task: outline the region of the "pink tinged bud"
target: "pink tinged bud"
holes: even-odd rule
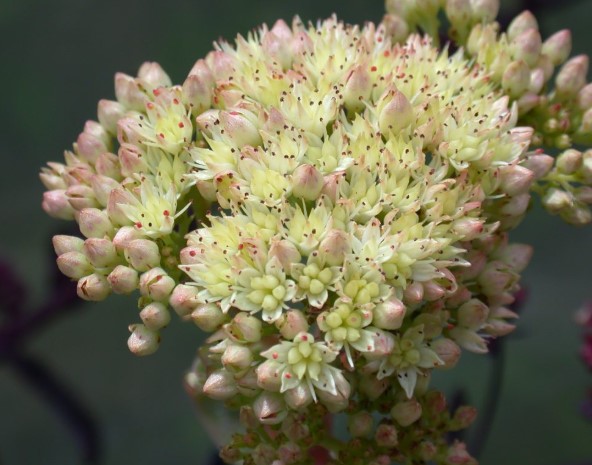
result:
[[[503,249],[502,252],[497,255],[497,258],[505,263],[514,271],[518,273],[522,272],[526,267],[530,261],[533,253],[533,249],[532,246],[525,244],[520,244],[516,243],[514,244],[510,244]]]
[[[592,107],[592,83],[588,83],[578,92],[577,101],[578,107],[582,110],[586,110]]]
[[[568,149],[563,152],[557,157],[556,162],[556,166],[562,173],[567,174],[572,174],[579,170],[582,164],[583,157],[582,156],[582,152],[574,149]]]
[[[124,249],[124,254],[125,258],[132,267],[139,271],[147,271],[152,268],[160,266],[160,255],[158,245],[153,241],[145,239],[136,239],[129,242]]]
[[[462,326],[473,329],[477,329],[481,328],[487,319],[489,313],[489,309],[486,304],[477,299],[471,299],[460,307],[458,310],[458,323]]]
[[[351,386],[341,372],[337,372],[334,376],[336,391],[336,395],[323,390],[317,390],[317,394],[320,400],[330,413],[335,413],[346,409],[349,405],[349,400],[351,393]]]
[[[222,51],[211,51],[206,57],[205,61],[212,73],[215,81],[226,81],[234,72],[234,58],[228,54]]]
[[[514,18],[508,27],[506,34],[511,42],[524,32],[530,29],[538,30],[538,23],[534,15],[530,11],[526,10]]]
[[[350,434],[354,437],[367,437],[372,433],[374,426],[373,418],[371,414],[367,411],[359,411],[350,416],[348,420],[348,427]]]
[[[261,144],[262,140],[257,127],[246,117],[238,111],[221,111],[219,117],[221,127],[225,130],[225,135],[231,139],[238,148],[241,148],[246,145],[253,146],[257,146]]]
[[[109,239],[95,238],[88,238],[84,243],[84,252],[87,257],[93,266],[97,268],[104,268],[112,265],[117,259],[117,254],[113,244]]]
[[[526,168],[533,172],[535,179],[540,179],[546,175],[551,169],[553,167],[554,161],[553,157],[545,154],[536,154],[527,156],[526,160],[521,164]]]
[[[220,450],[219,455],[223,462],[228,464],[232,464],[240,461],[242,456],[240,449],[239,449],[231,444],[228,444],[223,446]]]
[[[135,239],[143,238],[141,234],[136,228],[129,226],[124,226],[118,230],[114,237],[112,242],[115,246],[118,253],[122,253],[129,242]]]
[[[539,59],[542,47],[542,41],[541,36],[538,30],[534,28],[530,28],[519,34],[516,38],[512,40],[511,49],[515,60],[522,60],[530,67],[534,67]]]
[[[319,251],[322,255],[329,266],[335,266],[343,264],[346,253],[349,253],[351,247],[350,243],[350,239],[347,233],[343,230],[333,229],[328,231],[324,238],[319,245]]]
[[[592,204],[592,187],[590,186],[582,186],[575,188],[573,192],[576,200],[587,204]]]
[[[383,423],[378,426],[376,430],[375,437],[376,444],[380,447],[389,448],[395,448],[398,444],[398,436],[396,428],[394,425]]]
[[[414,115],[413,109],[407,98],[403,93],[396,89],[389,89],[378,104],[379,111],[378,118],[379,127],[381,132],[386,135],[390,132],[396,135],[403,129],[407,127],[413,121]]]
[[[75,152],[81,159],[90,163],[94,164],[99,156],[103,153],[109,151],[109,147],[101,139],[90,133],[82,132],[78,137],[75,146]]]
[[[235,373],[240,372],[250,367],[253,360],[252,352],[247,346],[235,344],[229,344],[222,355],[221,362],[228,371]]]
[[[225,369],[221,369],[213,372],[207,379],[203,387],[203,393],[209,397],[216,400],[225,400],[229,399],[237,394],[237,387],[233,375]]]
[[[119,183],[113,179],[109,177],[98,175],[94,175],[91,177],[91,181],[92,191],[94,196],[98,202],[102,207],[107,207],[111,191],[119,187]]]
[[[120,169],[119,160],[117,156],[111,153],[105,152],[98,157],[95,164],[95,169],[98,174],[112,179],[118,182],[122,178]]]
[[[272,360],[267,360],[256,368],[257,382],[258,386],[268,391],[275,392],[279,392],[281,388],[281,381],[280,372],[283,367],[279,363]]]
[[[425,461],[429,461],[433,459],[436,455],[438,450],[435,444],[429,440],[425,440],[420,443],[418,447],[417,446],[418,455],[421,459]]]
[[[461,352],[460,348],[453,340],[445,338],[441,338],[431,342],[430,347],[438,356],[445,364],[438,367],[441,369],[449,369],[454,367],[457,363],[460,358]]]
[[[194,65],[190,72],[188,77],[184,83],[182,88],[184,98],[190,105],[194,114],[201,113],[211,106],[213,89],[215,84],[214,78],[211,71],[203,59],[199,59]]]
[[[131,204],[135,204],[137,201],[134,195],[129,191],[123,188],[114,188],[110,193],[106,210],[110,219],[114,224],[121,225],[129,225],[131,222],[124,211],[121,209],[120,205]]]
[[[52,217],[60,219],[69,220],[74,219],[74,208],[71,206],[64,189],[57,189],[56,190],[46,191],[43,195],[42,207],[45,212]]]
[[[555,83],[556,91],[560,96],[569,97],[575,96],[585,85],[589,64],[589,60],[587,55],[579,55],[572,58],[563,65],[556,78]]]
[[[555,188],[549,188],[545,194],[542,199],[542,204],[549,212],[554,213],[559,213],[560,211],[569,207],[573,204],[573,199],[571,195],[565,191]]]
[[[160,337],[158,332],[148,329],[144,324],[134,324],[129,326],[129,330],[131,334],[127,342],[129,350],[135,355],[142,356],[153,354],[158,349],[160,342]]]
[[[390,413],[393,419],[400,425],[404,427],[408,426],[412,424],[420,418],[422,413],[422,408],[420,404],[414,398],[398,403],[392,408]]]
[[[470,456],[466,449],[466,445],[461,442],[455,441],[455,443],[449,447],[444,463],[447,465],[478,465],[477,460]]]
[[[93,189],[89,186],[81,184],[74,184],[69,187],[66,191],[66,195],[71,206],[76,210],[81,210],[87,208],[92,208],[101,206],[96,199]]]
[[[111,292],[111,288],[109,283],[104,276],[96,273],[95,273],[79,279],[77,286],[77,293],[80,298],[89,301],[103,301]]]
[[[216,330],[229,319],[222,311],[219,306],[213,303],[207,304],[197,304],[191,312],[191,318],[195,325],[204,331],[208,332],[212,332]],[[179,314],[178,308],[184,311],[190,302],[194,304],[196,298],[190,298],[183,301],[183,305],[179,305],[175,308]],[[179,292],[185,294],[184,290]],[[170,300],[174,300],[172,296]],[[175,291],[172,295],[175,296]],[[196,290],[197,292],[197,288],[192,288]],[[178,285],[178,287],[183,285]]]
[[[156,267],[147,271],[140,276],[139,285],[141,294],[159,302],[167,301],[175,286],[175,281],[161,268]],[[152,243],[156,245],[154,242],[148,241]]]
[[[440,299],[446,295],[446,289],[433,281],[430,281],[423,283],[424,295],[424,299],[430,302],[436,301]]]
[[[300,384],[294,388],[287,390],[284,394],[284,399],[286,403],[291,409],[296,410],[300,410],[305,408],[313,402],[313,398],[310,390],[306,385]]]
[[[494,261],[487,264],[484,270],[479,277],[478,281],[481,286],[482,290],[487,295],[493,295],[500,294],[509,288],[513,283],[515,279],[511,272],[505,264],[499,261]]]
[[[87,258],[83,253],[75,251],[71,251],[59,255],[57,259],[57,265],[61,272],[66,276],[73,279],[79,279],[94,271]]]
[[[469,241],[474,239],[478,237],[483,233],[484,229],[484,219],[478,218],[472,218],[467,217],[456,220],[452,223],[451,232],[459,237],[464,241]]]
[[[144,62],[140,67],[138,71],[138,76],[143,82],[148,84],[152,88],[164,87],[168,87],[172,85],[172,83],[169,77],[160,65],[156,62]]]
[[[285,270],[289,270],[293,263],[300,263],[301,257],[297,247],[293,245],[290,241],[284,240],[279,240],[275,238],[272,238],[268,254],[269,258],[277,258]]]
[[[83,247],[84,241],[83,239],[74,236],[60,235],[55,235],[52,239],[54,250],[57,256],[59,256],[68,252],[81,252]]]
[[[300,446],[292,442],[288,442],[280,446],[278,450],[278,455],[279,459],[276,463],[283,465],[296,465],[302,463],[303,452]]]
[[[140,112],[144,111],[145,105],[148,99],[144,92],[143,93],[135,79],[130,76],[123,73],[116,73],[115,78],[115,92],[117,101],[127,109],[130,110],[140,111]]]
[[[200,290],[196,287],[182,284],[178,284],[173,290],[169,300],[169,303],[178,315],[182,317],[186,316],[192,313],[200,302],[198,301],[197,296]]]
[[[134,118],[130,117],[124,117],[118,121],[117,128],[117,138],[118,142],[122,145],[126,144],[130,144],[134,146],[140,145],[143,143],[142,128],[138,120]]]
[[[122,265],[117,265],[107,277],[108,280],[114,293],[119,294],[128,294],[137,289],[139,281],[138,273],[135,269]]]
[[[228,335],[239,342],[257,342],[261,339],[262,325],[261,321],[257,318],[252,316],[245,312],[240,312],[234,317],[232,321],[224,326],[225,329]]]
[[[373,85],[367,64],[366,65],[357,65],[351,69],[346,78],[343,92],[343,100],[346,107],[351,111],[362,111],[365,107],[365,102],[370,100]]]
[[[592,183],[592,150],[586,150],[583,154],[583,158],[581,172],[583,176],[586,183]]]
[[[254,412],[261,424],[273,425],[281,423],[287,415],[288,410],[285,406],[281,396],[278,394],[264,392],[254,401],[253,408]]]
[[[378,399],[386,390],[389,384],[385,379],[378,379],[374,376],[364,376],[361,380],[359,386],[360,390],[372,401]]]
[[[297,197],[312,201],[317,199],[321,193],[324,183],[324,179],[322,175],[313,165],[304,164],[297,167],[292,174],[292,194]]]
[[[558,66],[565,62],[569,57],[572,47],[571,31],[564,29],[550,36],[543,44],[542,49],[542,53],[548,56],[554,66]]]
[[[473,330],[457,327],[449,331],[450,337],[461,346],[461,347],[474,353],[484,354],[488,352],[488,348],[485,340],[474,331]]]
[[[538,94],[541,92],[546,81],[545,71],[541,68],[536,68],[530,72],[530,81],[528,87],[529,95],[535,94],[536,97],[538,97],[537,93]]]
[[[505,70],[502,77],[502,87],[511,97],[516,98],[522,95],[529,87],[531,80],[531,76],[530,69],[524,60],[512,61]]]
[[[314,45],[312,40],[308,34],[304,31],[299,31],[293,36],[291,43],[291,47],[294,55],[299,55],[310,52],[314,49]]]
[[[500,0],[471,0],[471,6],[473,19],[479,22],[487,23],[492,22],[496,18],[499,11],[500,5]]]
[[[398,298],[392,298],[387,301],[376,306],[373,310],[373,314],[372,325],[385,330],[392,330],[399,329],[401,326],[406,313],[406,307]]]
[[[404,302],[409,305],[417,304],[423,301],[424,297],[424,289],[422,284],[418,282],[414,282],[408,285],[404,291]]]
[[[504,215],[511,217],[518,217],[524,214],[526,211],[530,202],[530,193],[523,193],[510,198],[508,202],[504,204],[500,211]]]
[[[289,310],[281,315],[279,319],[274,324],[284,338],[288,340],[292,340],[301,332],[307,333],[309,327],[307,319],[303,312],[299,310]]]
[[[109,132],[115,135],[117,132],[117,123],[124,115],[126,111],[125,107],[120,102],[103,99],[99,101],[97,113],[100,124]]]
[[[340,191],[340,187],[341,183],[345,177],[345,172],[336,172],[328,175],[324,177],[322,192],[322,194],[326,195],[331,201],[335,203],[339,197]]]
[[[425,395],[424,402],[427,414],[432,417],[437,417],[445,411],[447,407],[446,399],[443,393],[439,391],[430,391]]]
[[[500,174],[500,186],[503,192],[507,193],[508,195],[513,196],[527,192],[530,188],[535,179],[535,175],[533,171],[523,166],[517,165],[507,165],[501,167],[499,172]]]
[[[107,214],[104,210],[100,210],[96,208],[86,208],[81,210],[78,219],[80,230],[83,235],[88,238],[103,238],[112,235],[114,231],[114,228]]]
[[[272,58],[276,62],[285,70],[291,66],[292,60],[292,51],[290,47],[289,39],[287,40],[277,35],[272,31],[266,32],[262,38],[262,48],[266,55]]]
[[[123,176],[131,176],[142,171],[147,171],[147,166],[144,160],[142,151],[134,145],[127,143],[123,143],[118,152],[119,161],[121,166],[121,172]]]
[[[156,331],[165,327],[170,323],[170,313],[166,306],[159,302],[152,302],[142,309],[140,313],[140,317],[147,328],[151,330]]]

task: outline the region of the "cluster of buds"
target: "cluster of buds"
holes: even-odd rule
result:
[[[316,453],[326,454],[327,462],[348,464],[428,461],[439,464],[476,463],[461,443],[447,444],[446,433],[467,427],[476,415],[469,406],[449,414],[442,394],[429,388],[432,370],[453,368],[463,350],[486,354],[489,340],[512,332],[515,315],[509,308],[531,254],[530,246],[508,243],[509,233],[525,217],[532,190],[543,190],[545,206],[572,222],[587,222],[588,186],[572,187],[572,183],[587,183],[588,155],[569,149],[556,159],[530,148],[540,129],[536,124],[523,124],[542,99],[526,111],[523,100],[539,96],[552,68],[566,59],[565,32],[542,44],[533,17],[523,13],[499,39],[494,21],[497,1],[386,2],[390,12],[380,25],[346,26],[333,17],[315,26],[280,21],[230,43],[222,42],[205,59],[197,61],[182,85],[174,85],[159,65],[146,62],[135,77],[118,74],[115,80],[116,101],[100,101],[97,122],[88,122],[64,163],[50,163],[40,176],[47,189],[42,207],[54,217],[76,220],[85,239],[58,235],[54,240],[60,270],[77,281],[81,298],[100,301],[112,293],[139,293],[140,323],[130,325],[129,350],[141,356],[156,350],[173,311],[210,334],[186,383],[195,396],[208,396],[239,410],[246,430],[221,451],[225,461],[274,465],[310,463]],[[437,13],[444,6],[452,25],[451,36],[468,47],[452,54],[438,49],[430,37],[411,33],[418,27],[428,32],[438,30]],[[352,440],[339,443],[325,423],[328,414],[345,412]],[[558,76],[556,98],[568,103],[573,71],[569,61]],[[568,193],[570,208],[564,205],[556,192]]]

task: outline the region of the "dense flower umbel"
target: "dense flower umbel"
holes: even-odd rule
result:
[[[154,352],[170,319],[169,308],[211,334],[186,382],[196,392],[238,407],[248,431],[221,452],[225,460],[259,464],[311,463],[306,451],[315,444],[330,444],[321,419],[326,412],[347,411],[356,448],[330,446],[332,455],[345,464],[426,461],[442,464],[474,463],[460,442],[448,446],[444,433],[467,426],[475,412],[464,409],[449,417],[442,394],[428,390],[431,369],[454,367],[462,349],[487,353],[487,339],[511,333],[516,315],[508,309],[530,255],[530,246],[508,243],[508,233],[524,217],[535,180],[547,208],[576,223],[587,220],[584,204],[592,202],[588,187],[589,154],[567,149],[556,161],[540,152],[528,152],[532,142],[544,142],[536,114],[547,111],[541,92],[552,66],[565,60],[569,46],[565,32],[540,45],[536,24],[524,15],[500,38],[493,22],[498,2],[445,2],[454,40],[468,46],[452,54],[438,49],[429,36],[408,33],[418,27],[435,34],[440,0],[386,2],[390,12],[380,25],[348,26],[332,18],[314,26],[280,21],[236,40],[235,46],[222,41],[204,60],[197,61],[182,86],[174,86],[157,63],[143,64],[137,76],[116,75],[116,101],[100,101],[97,122],[89,121],[63,163],[50,163],[40,176],[47,189],[42,207],[54,217],[76,220],[85,239],[57,236],[53,239],[61,271],[77,281],[81,298],[101,301],[111,292],[127,294],[139,289],[142,324],[130,325],[129,349],[140,356]],[[582,81],[583,58],[567,64],[558,76],[556,98],[567,104],[577,97],[582,109],[591,106]],[[375,429],[369,410],[382,418]],[[588,134],[585,119],[576,134]]]

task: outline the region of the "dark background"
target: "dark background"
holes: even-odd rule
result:
[[[271,25],[279,17],[289,20],[296,13],[306,20],[327,16],[335,11],[348,22],[379,21],[383,11],[382,0],[298,1],[258,1],[222,0],[215,2],[179,0],[0,0],[0,256],[29,286],[24,296],[10,290],[3,298],[26,299],[29,310],[47,302],[50,286],[50,270],[55,268],[50,236],[68,230],[68,223],[47,218],[39,206],[43,188],[37,178],[39,167],[49,160],[62,161],[62,153],[78,135],[86,119],[96,119],[96,102],[101,98],[114,98],[113,75],[118,70],[133,75],[144,60],[158,61],[178,84],[196,60],[205,55],[217,37],[230,39],[265,22]],[[592,424],[580,415],[579,405],[592,381],[577,355],[582,333],[573,322],[573,312],[592,295],[592,229],[569,227],[535,207],[532,216],[516,231],[514,240],[533,243],[537,252],[522,281],[531,290],[518,331],[509,341],[500,403],[481,465],[573,465],[592,458]],[[176,321],[164,332],[162,348],[153,357],[136,358],[126,350],[127,324],[139,321],[133,299],[113,297],[97,305],[78,302],[69,315],[38,331],[18,353],[41,364],[83,405],[96,428],[103,464],[202,464],[212,455],[212,447],[182,387],[182,378],[202,337],[194,326]],[[80,444],[59,412],[13,363],[6,362],[0,357],[0,464],[80,464]],[[529,2],[537,9],[544,38],[564,26],[572,29],[575,53],[592,53],[592,1],[538,2]],[[460,385],[468,386],[470,402],[480,403],[488,375],[488,358],[464,356],[459,369],[438,375],[434,384],[450,390]],[[504,15],[518,12],[524,2],[504,2]]]

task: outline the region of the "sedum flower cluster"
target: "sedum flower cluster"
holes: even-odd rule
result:
[[[448,412],[444,395],[430,387],[431,371],[454,367],[463,349],[486,354],[488,340],[511,333],[516,315],[509,308],[531,254],[529,245],[509,243],[508,233],[524,218],[533,191],[542,193],[544,206],[575,224],[590,221],[592,153],[575,150],[570,144],[590,138],[592,93],[585,81],[587,57],[575,57],[561,67],[551,91],[548,80],[569,54],[569,34],[563,31],[542,42],[534,17],[523,12],[503,34],[495,21],[497,1],[389,1],[383,23],[352,27],[332,18],[314,25],[279,21],[270,29],[264,26],[232,43],[220,42],[206,58],[197,61],[182,85],[174,85],[158,63],[143,63],[136,76],[115,75],[115,101],[100,100],[97,121],[89,121],[62,163],[49,163],[40,176],[47,188],[42,207],[53,217],[77,221],[83,238],[56,235],[54,245],[60,270],[78,283],[79,297],[97,302],[112,294],[139,294],[139,321],[130,326],[129,350],[140,356],[155,352],[173,311],[210,334],[185,382],[194,394],[219,400],[239,410],[244,429],[220,453],[227,463],[288,465],[313,463],[312,450],[326,454],[327,463],[356,464],[423,463],[476,464],[461,442],[447,443],[446,434],[467,427],[477,414],[471,406]],[[455,46],[438,47],[438,9],[445,8]],[[346,414],[350,439],[334,438],[327,418],[338,411]],[[538,148],[541,143],[564,151],[555,159]]]

